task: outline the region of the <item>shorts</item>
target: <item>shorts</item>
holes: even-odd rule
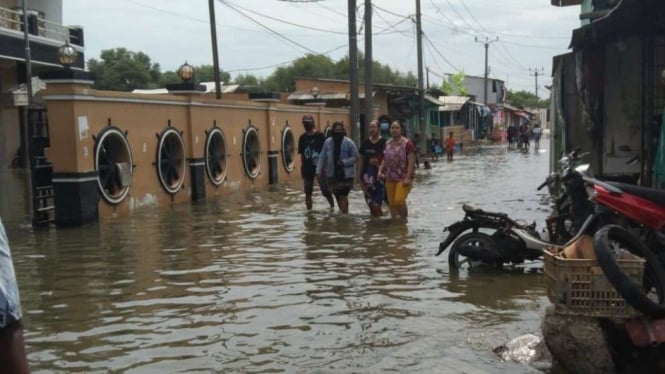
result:
[[[367,194],[364,195],[368,204],[372,204],[372,203],[380,205],[382,204],[385,198],[385,188],[383,184],[379,183],[375,183],[372,187],[367,187]]]
[[[386,181],[385,184],[386,194],[389,207],[397,207],[406,205],[406,199],[412,187],[412,185],[405,186],[401,181]]]
[[[353,178],[348,178],[339,180],[332,178],[328,178],[327,182],[330,188],[335,196],[348,196],[350,192],[353,182]]]

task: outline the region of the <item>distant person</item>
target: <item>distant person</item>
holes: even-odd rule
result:
[[[18,288],[15,276],[10,249],[2,221],[0,219],[0,372],[4,373],[21,374],[30,372],[25,347],[23,335],[23,328],[21,320],[22,316]]]
[[[444,144],[445,145],[447,157],[447,161],[453,161],[453,159],[454,149],[456,144],[456,140],[454,137],[454,132],[450,131],[448,139],[447,137]]]
[[[539,147],[539,145],[540,139],[542,135],[542,129],[539,123],[537,123],[531,131],[533,135],[534,142],[534,146],[537,150]]]
[[[353,141],[346,136],[346,131],[342,122],[334,122],[332,126],[332,137],[325,140],[316,168],[316,179],[326,178],[336,200],[339,208],[342,213],[348,213],[348,195],[353,184],[353,181],[356,174],[355,169],[358,153],[358,151]]]
[[[385,180],[386,193],[392,218],[408,218],[408,208],[406,203],[406,199],[413,185],[413,181],[415,173],[415,154],[416,150],[413,142],[404,136],[404,128],[400,122],[394,121],[390,127],[391,139],[386,142],[383,161],[379,169],[379,177]]]
[[[383,159],[383,155],[386,141],[380,136],[380,126],[378,120],[374,120],[369,123],[368,128],[369,138],[364,140],[359,150],[358,169],[357,179],[362,190],[367,204],[370,210],[371,216],[382,216],[382,204],[385,197],[385,190],[383,181],[378,178],[378,169]]]
[[[312,198],[314,182],[316,171],[316,165],[326,137],[319,131],[315,130],[315,123],[312,115],[304,115],[302,121],[305,131],[299,138],[298,152],[301,156],[301,175],[303,179],[306,203],[307,210],[311,210],[313,203]],[[331,193],[326,184],[318,183],[322,194],[327,200],[331,209],[334,208],[334,201]]]

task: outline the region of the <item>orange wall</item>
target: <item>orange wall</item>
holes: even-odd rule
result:
[[[127,198],[118,205],[110,205],[104,199],[99,200],[100,218],[126,214],[145,205],[172,203],[172,197],[160,185],[155,165],[158,142],[157,134],[170,125],[182,132],[187,158],[204,158],[206,133],[215,123],[224,133],[228,155],[226,181],[219,186],[215,186],[205,174],[206,198],[221,196],[230,192],[269,185],[268,151],[281,151],[282,130],[287,123],[291,126],[296,144],[303,131],[301,120],[303,114],[312,114],[321,130],[334,121],[348,122],[348,111],[344,109],[298,106],[275,103],[260,103],[249,101],[216,100],[212,97],[197,95],[146,95],[114,92],[96,91],[82,85],[60,84],[49,83],[47,90],[42,93],[47,104],[51,145],[46,151],[47,158],[53,163],[54,172],[89,172],[95,169],[94,161],[95,137],[109,123],[123,131],[127,131],[135,168],[133,172],[133,181]],[[245,175],[242,157],[243,131],[250,124],[257,128],[261,146],[260,173],[254,180]],[[278,163],[278,182],[300,179],[300,158],[295,154],[296,165],[291,173],[287,172],[283,165],[280,152]],[[183,188],[173,196],[173,203],[189,202],[191,198],[191,181],[189,163],[187,163]],[[79,123],[87,121],[88,129],[87,134],[79,132]]]

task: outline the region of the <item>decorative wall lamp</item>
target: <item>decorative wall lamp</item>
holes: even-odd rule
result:
[[[76,62],[78,55],[77,51],[69,44],[69,41],[66,41],[64,45],[59,48],[57,54],[58,60],[64,67],[68,69]]]
[[[185,81],[183,82],[188,82],[193,78],[194,74],[194,68],[186,62],[178,68],[177,73],[181,80]]]
[[[171,84],[166,85],[167,90],[171,93],[178,94],[201,94],[205,93],[206,87],[197,83],[196,83],[194,78],[195,72],[194,66],[189,65],[186,60],[177,70],[176,73],[182,81],[181,83]]]
[[[320,88],[319,90],[318,86],[315,86],[311,88],[310,92],[314,98],[315,101],[318,100],[318,97],[320,93]]]

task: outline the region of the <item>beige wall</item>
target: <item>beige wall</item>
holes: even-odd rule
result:
[[[206,174],[205,179],[207,197],[221,196],[230,192],[269,185],[268,151],[281,151],[281,131],[287,123],[291,126],[296,143],[303,130],[300,120],[305,113],[313,114],[321,131],[328,122],[339,121],[348,122],[348,110],[245,101],[217,100],[212,97],[180,95],[146,95],[96,91],[82,85],[74,87],[70,85],[50,83],[42,95],[47,102],[51,142],[51,147],[46,150],[47,157],[53,164],[54,172],[86,172],[94,170],[95,136],[109,123],[123,131],[128,131],[128,141],[132,151],[134,164],[133,183],[126,199],[118,205],[110,205],[101,198],[99,204],[100,218],[126,214],[145,205],[172,203],[171,196],[160,186],[155,165],[158,142],[158,134],[170,124],[183,133],[187,158],[204,158],[206,133],[215,123],[224,133],[228,155],[226,181],[219,186],[212,184]],[[261,145],[260,173],[254,180],[246,176],[241,156],[244,130],[250,124],[257,128]],[[183,189],[173,195],[173,203],[190,202],[191,197],[191,183],[189,165],[187,163]],[[289,173],[283,167],[280,153],[278,165],[278,181],[282,182],[300,179],[300,164],[297,155],[295,169]],[[88,134],[79,133],[78,125],[84,117],[88,125]]]

